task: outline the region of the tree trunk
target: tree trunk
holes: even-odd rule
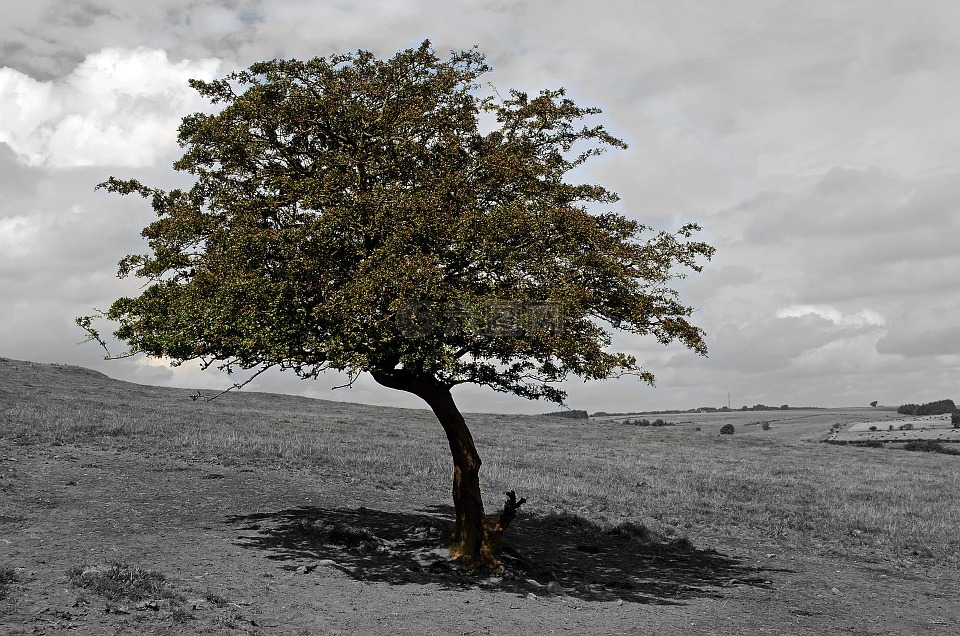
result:
[[[473,566],[484,565],[487,559],[483,553],[485,516],[479,481],[481,461],[471,434],[448,389],[441,387],[430,394],[422,396],[432,409],[445,432],[452,455],[454,467],[452,493],[455,512],[454,527],[450,540],[451,557],[466,565]]]
[[[425,377],[408,371],[395,369],[388,372],[372,372],[374,379],[382,385],[416,394],[430,406],[446,434],[454,465],[452,494],[455,512],[453,531],[449,541],[451,556],[468,568],[487,567],[494,569],[501,567],[497,557],[503,532],[515,516],[517,509],[525,500],[517,502],[512,492],[508,494],[508,500],[500,517],[495,523],[486,523],[479,481],[481,461],[471,434],[462,415],[458,409],[447,386],[430,377]]]

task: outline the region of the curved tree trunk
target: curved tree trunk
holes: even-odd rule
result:
[[[445,432],[452,455],[454,467],[452,493],[455,511],[454,527],[450,540],[451,556],[464,564],[479,565],[483,563],[484,525],[485,517],[479,481],[481,461],[471,434],[448,389],[442,388],[423,397],[433,410]]]
[[[503,532],[515,516],[516,510],[525,500],[517,502],[512,492],[508,496],[504,511],[495,523],[486,523],[479,480],[481,460],[466,422],[457,407],[448,387],[431,377],[424,377],[402,369],[385,372],[372,372],[375,381],[385,386],[414,393],[426,401],[433,411],[446,434],[454,465],[452,494],[455,510],[454,527],[450,539],[450,549],[452,557],[469,568],[482,567],[496,568],[500,566],[497,556]]]

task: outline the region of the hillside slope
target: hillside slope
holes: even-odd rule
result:
[[[855,412],[793,413],[794,420],[774,420],[769,431],[740,419],[735,435],[717,435],[720,420],[686,418],[667,428],[530,416],[468,415],[484,462],[481,478],[490,512],[507,489],[529,499],[506,538],[506,576],[461,573],[447,564],[438,542],[449,523],[450,458],[441,430],[429,411],[367,406],[289,396],[236,392],[210,403],[190,400],[191,390],[147,387],[113,380],[85,369],[2,360],[0,364],[0,625],[4,634],[52,633],[68,627],[85,634],[534,633],[568,630],[574,633],[958,633],[960,613],[952,594],[959,584],[960,464],[951,456],[835,446],[809,441],[833,420],[872,416]],[[131,575],[153,570],[166,581],[144,598],[125,588],[111,598],[102,577],[111,570]]]

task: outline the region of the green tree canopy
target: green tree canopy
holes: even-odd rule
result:
[[[608,147],[627,147],[599,125],[581,124],[600,109],[579,107],[560,90],[483,95],[480,78],[491,70],[476,48],[440,58],[427,42],[382,61],[366,51],[309,60],[269,60],[211,82],[192,80],[191,85],[221,110],[185,116],[178,132],[184,154],[173,166],[193,176],[192,187],[167,191],[112,177],[98,187],[149,199],[158,218],[143,230],[151,252],[124,257],[119,273],[149,280],[138,297],[117,299],[104,315],[120,324],[115,335],[129,344],[129,351],[234,370],[289,369],[307,379],[328,369],[369,374],[382,385],[420,395],[433,409],[447,434],[454,460],[454,554],[470,562],[492,561],[495,545],[519,502],[485,527],[477,476],[481,461],[449,391],[458,384],[471,383],[529,398],[562,402],[565,396],[555,383],[572,375],[595,380],[630,373],[651,384],[655,377],[631,355],[610,349],[614,330],[650,336],[665,344],[678,341],[700,354],[706,353],[702,332],[688,320],[693,310],[682,302],[671,284],[714,250],[691,237],[699,227],[689,224],[674,233],[657,232],[609,209],[619,197],[600,185],[572,182],[570,172]],[[100,341],[89,316],[77,321]]]

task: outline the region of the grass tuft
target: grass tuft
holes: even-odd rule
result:
[[[86,566],[77,566],[68,571],[68,578],[72,584],[97,594],[111,601],[138,601],[150,599],[168,599],[172,601],[182,601],[183,597],[171,590],[163,574],[153,570],[148,570],[115,562],[108,565]]]
[[[631,522],[625,522],[607,530],[607,534],[623,536],[631,539],[640,543],[647,543],[656,539],[657,535],[644,525]]]
[[[0,599],[6,598],[8,594],[8,586],[18,581],[19,580],[15,569],[8,567],[0,567]]]

